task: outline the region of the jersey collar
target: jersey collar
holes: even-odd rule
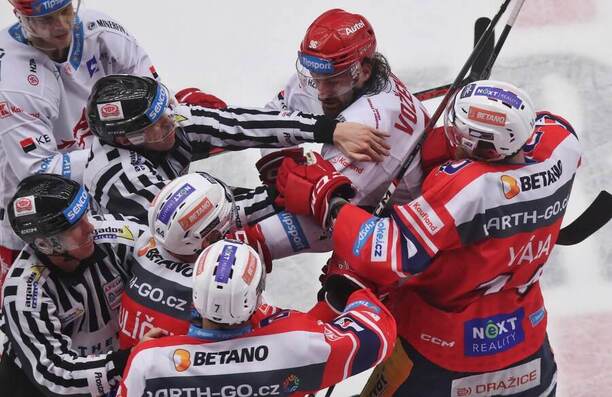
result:
[[[205,329],[196,325],[191,324],[188,331],[188,336],[209,340],[218,341],[226,340],[235,338],[243,335],[248,333],[252,331],[252,324],[247,324],[243,327],[232,329]]]

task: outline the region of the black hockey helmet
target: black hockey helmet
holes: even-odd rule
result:
[[[171,99],[169,91],[164,85],[149,77],[128,75],[109,75],[98,80],[93,87],[87,102],[87,118],[91,131],[104,142],[114,144],[116,136],[122,135],[127,136],[131,133],[139,132],[158,121],[169,107]]]
[[[25,178],[19,184],[16,191],[7,208],[10,223],[13,230],[19,237],[27,243],[33,243],[35,239],[51,237],[70,228],[86,214],[89,203],[89,196],[86,190],[79,183],[55,174],[36,174]]]

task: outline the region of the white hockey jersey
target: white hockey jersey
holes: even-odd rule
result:
[[[351,180],[357,191],[356,195],[351,201],[355,204],[365,207],[376,207],[404,160],[415,147],[429,119],[427,111],[420,101],[409,92],[404,84],[395,76],[391,74],[388,86],[378,94],[361,96],[336,117],[341,121],[358,122],[390,134],[387,142],[391,148],[391,153],[381,163],[349,160],[336,146],[325,144],[320,152],[324,158],[332,163],[337,170]],[[300,252],[315,251],[329,251],[332,244],[321,236],[321,229],[310,218],[282,213],[260,223],[273,258],[280,258]],[[312,96],[301,86],[298,77],[294,75],[283,90],[266,106],[270,108],[321,114],[322,109],[318,99]],[[418,196],[423,175],[418,154],[401,181],[392,198],[392,203],[405,203]]]
[[[28,175],[45,172],[60,174],[80,182],[91,145],[91,136],[85,116],[86,100],[94,83],[101,77],[111,74],[122,73],[157,76],[150,59],[132,36],[119,24],[103,13],[87,10],[81,10],[74,27],[71,47],[66,61],[62,63],[54,62],[42,52],[28,44],[18,23],[0,32],[0,120],[0,218],[5,218],[0,225],[0,245],[15,249],[22,245],[10,229],[7,217],[1,213],[14,193],[17,183]]]

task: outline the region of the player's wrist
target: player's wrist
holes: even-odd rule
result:
[[[330,118],[326,116],[319,116],[314,126],[314,142],[321,143],[334,144],[334,140],[333,138],[336,127],[338,121]]]

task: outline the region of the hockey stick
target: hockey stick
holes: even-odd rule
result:
[[[604,190],[598,194],[594,201],[590,204],[588,208],[571,223],[560,230],[556,244],[565,246],[578,244],[587,238],[602,227],[612,219],[612,194]]]
[[[493,33],[496,25],[509,4],[511,0],[505,0],[497,13],[493,18],[487,29],[480,39],[449,89],[426,126],[425,130],[419,139],[415,147],[404,161],[397,174],[390,184],[374,212],[374,216],[382,216],[389,204],[393,194],[407,170],[419,152],[426,137],[433,128],[440,117],[450,99],[459,88],[468,70],[474,63],[477,58],[482,51],[488,39]],[[524,0],[517,0],[516,10],[510,15],[516,17]]]
[[[487,65],[487,62],[491,59],[495,60],[496,56],[493,58],[493,54],[495,42],[494,34],[493,34],[487,38],[485,45],[481,53],[475,60],[468,78],[463,82],[464,86],[468,82],[474,81],[480,79]],[[452,84],[444,85],[417,92],[414,96],[421,101],[427,100],[445,95],[448,91]],[[482,17],[475,20],[474,31],[474,48],[485,32],[490,23],[490,19],[486,17]]]

